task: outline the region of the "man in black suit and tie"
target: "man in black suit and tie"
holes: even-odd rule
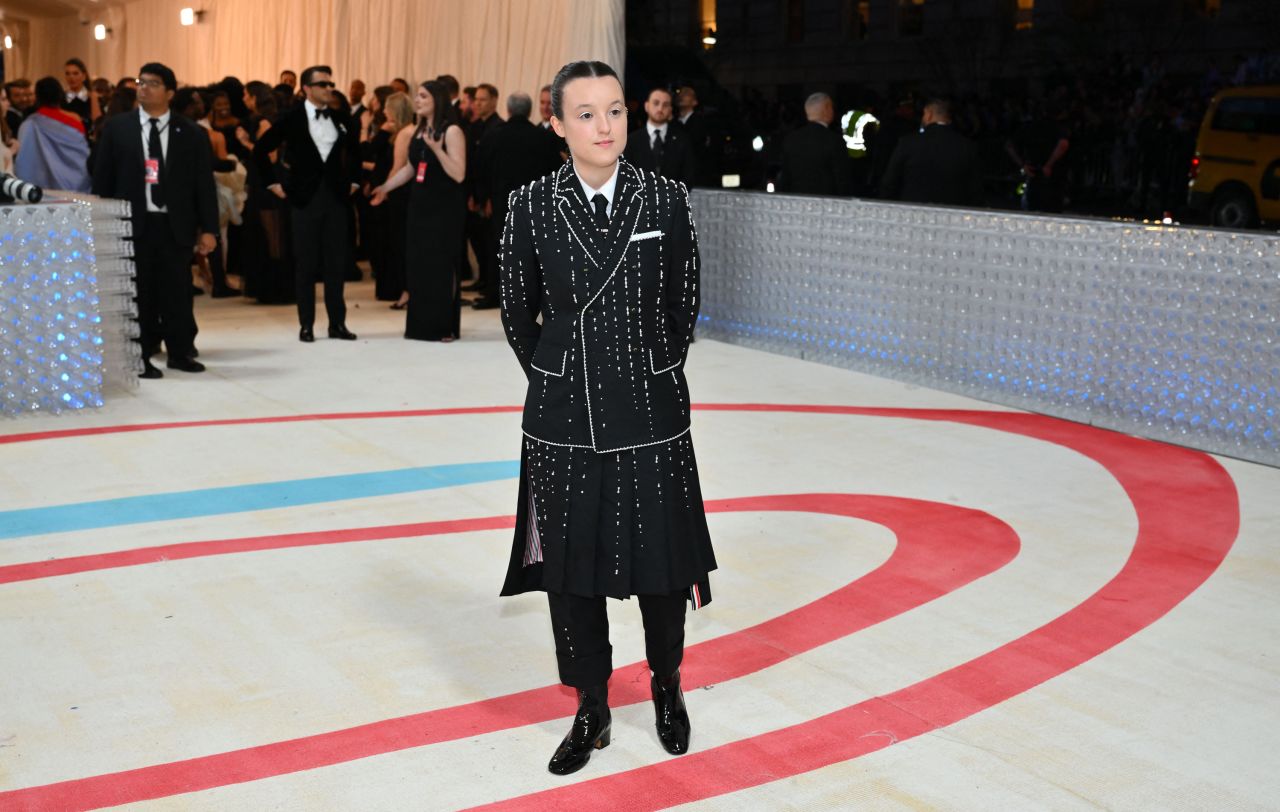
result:
[[[297,303],[300,325],[300,341],[314,342],[315,284],[317,274],[323,280],[329,338],[352,340],[358,337],[345,326],[344,282],[352,246],[348,211],[353,193],[358,187],[360,168],[357,128],[328,106],[334,85],[329,66],[315,66],[304,69],[301,78],[305,99],[258,139],[253,154],[269,190],[291,204],[293,239],[296,262]],[[283,149],[278,163],[271,162],[270,153]]]
[[[958,206],[979,206],[982,202],[982,184],[980,164],[976,146],[970,139],[955,131],[951,123],[951,105],[946,99],[932,99],[925,106],[922,117],[922,131],[900,139],[890,160],[880,186],[880,194],[884,199]]]
[[[784,141],[779,186],[780,192],[791,193],[827,195],[842,195],[847,193],[850,172],[848,152],[842,137],[829,127],[834,118],[834,103],[826,93],[814,93],[805,101],[807,123],[789,134]]]
[[[191,264],[193,250],[205,256],[215,249],[219,224],[210,142],[204,130],[168,107],[178,85],[173,71],[160,63],[148,63],[141,68],[137,88],[139,113],[114,116],[106,121],[97,148],[91,191],[98,196],[128,200],[131,204],[138,310],[144,361],[143,378],[161,378],[164,374],[149,361],[150,352],[164,339],[168,368],[195,373],[206,368],[191,357],[196,329],[192,305]]]
[[[689,187],[694,183],[696,170],[692,148],[684,133],[679,127],[671,125],[673,105],[672,94],[664,88],[653,88],[645,102],[646,124],[629,133],[624,156],[640,169],[654,172],[660,176],[681,182]]]
[[[551,119],[553,114],[551,96],[551,85],[546,85],[540,90],[539,103],[540,122],[537,126],[554,141],[563,162],[569,160],[569,153],[566,140],[562,137],[557,135],[551,124]]]

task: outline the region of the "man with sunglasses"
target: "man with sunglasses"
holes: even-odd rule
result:
[[[167,354],[167,367],[189,373],[200,373],[205,367],[192,357],[196,326],[192,305],[191,254],[207,255],[215,249],[219,225],[210,142],[202,127],[169,108],[178,86],[173,71],[161,63],[148,63],[141,68],[137,82],[138,114],[120,114],[106,120],[97,146],[91,191],[98,196],[130,201],[140,337],[144,364],[143,378],[156,379],[164,375],[149,359],[163,338]]]
[[[314,342],[315,284],[317,276],[323,281],[329,338],[352,340],[358,337],[345,326],[344,282],[346,269],[351,265],[353,246],[349,226],[351,195],[358,187],[360,167],[357,132],[348,119],[328,106],[334,85],[329,66],[312,66],[300,74],[305,103],[296,105],[255,143],[254,156],[269,191],[291,204],[293,241],[296,263],[296,286],[301,342]],[[278,162],[272,162],[270,154],[279,150]]]

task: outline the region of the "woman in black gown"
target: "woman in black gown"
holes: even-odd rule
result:
[[[369,206],[367,219],[370,263],[375,277],[375,296],[379,301],[393,301],[392,309],[403,310],[406,305],[404,261],[406,208],[410,190],[402,186],[389,194],[385,203],[377,207]],[[411,100],[404,93],[390,93],[380,100],[381,108],[378,125],[366,143],[370,191],[384,183],[407,162],[408,145],[413,133],[414,110]],[[405,135],[397,145],[397,139],[403,131]]]
[[[407,183],[411,183],[406,221],[405,264],[406,286],[409,295],[405,337],[411,339],[449,342],[459,337],[460,315],[460,290],[457,275],[466,209],[463,185],[466,163],[466,141],[443,85],[434,81],[423,82],[416,92],[414,103],[420,121],[409,143],[407,164],[376,189],[370,204],[379,206],[391,191]]]
[[[502,595],[544,590],[547,594],[561,682],[578,690],[579,707],[570,730],[547,765],[554,774],[570,774],[585,765],[592,752],[609,744],[611,729],[607,684],[613,668],[605,598],[639,598],[658,738],[667,753],[687,753],[691,730],[680,684],[686,604],[696,609],[711,601],[708,573],[716,568],[690,435],[690,400],[682,368],[697,318],[699,275],[697,240],[684,185],[639,169],[621,157],[627,141],[626,101],[615,71],[601,62],[574,62],[562,68],[551,87],[552,126],[567,142],[573,161],[512,193],[500,247],[502,319],[508,340],[529,380],[521,425],[524,433],[516,525]]]

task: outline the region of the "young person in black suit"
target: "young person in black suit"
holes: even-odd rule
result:
[[[106,121],[98,144],[91,189],[98,196],[128,200],[131,204],[138,307],[144,360],[143,378],[159,378],[164,375],[149,360],[150,351],[164,339],[168,368],[201,373],[206,368],[191,357],[196,329],[192,306],[191,261],[193,249],[203,256],[215,250],[219,224],[210,142],[204,129],[169,109],[177,86],[173,71],[160,63],[149,63],[141,67],[137,90],[140,107],[137,115],[123,113]]]
[[[642,170],[652,171],[690,187],[696,180],[696,168],[692,147],[679,125],[672,125],[672,94],[664,88],[653,88],[644,105],[646,123],[627,136],[626,158]]]
[[[624,92],[615,72],[603,62],[573,62],[561,69],[553,83],[553,126],[567,141],[573,162],[511,194],[501,253],[502,319],[509,342],[529,381],[522,423],[524,433],[516,526],[503,595],[538,590],[547,592],[561,682],[577,689],[579,705],[570,730],[547,765],[552,773],[567,774],[584,767],[593,751],[609,745],[611,730],[607,683],[613,667],[605,599],[637,596],[643,620],[657,735],[667,753],[687,753],[691,729],[680,684],[686,601],[696,609],[710,601],[708,574],[715,566],[690,435],[689,393],[682,369],[698,313],[699,259],[687,190],[682,184],[640,169],[621,157],[627,138]]]
[[[330,109],[330,97],[334,84],[329,66],[315,66],[305,69],[301,76],[305,99],[259,138],[252,153],[269,191],[290,203],[297,285],[297,301],[301,342],[314,342],[315,284],[317,274],[323,282],[329,338],[354,340],[357,336],[345,327],[344,280],[351,256],[353,236],[349,227],[351,196],[358,188],[361,166],[358,153],[358,133],[349,120]],[[270,154],[283,149],[279,163],[272,163]]]

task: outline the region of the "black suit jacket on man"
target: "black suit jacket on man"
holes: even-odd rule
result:
[[[962,206],[974,206],[982,204],[982,177],[976,145],[949,125],[933,124],[920,133],[907,136],[898,143],[881,182],[880,196],[892,200]]]
[[[653,172],[689,186],[693,185],[696,179],[696,163],[691,144],[686,134],[678,123],[668,123],[661,164],[656,163],[652,147],[651,138],[645,125],[629,132],[627,146],[624,153],[628,159],[640,169]]]
[[[501,126],[492,129],[483,137],[479,149],[479,171],[487,186],[487,198],[493,202],[493,218],[499,223],[505,220],[508,198],[511,192],[559,168],[562,164],[555,134],[541,129],[524,118],[512,118]]]
[[[194,246],[200,233],[217,234],[219,230],[219,215],[212,169],[212,152],[208,134],[201,126],[173,112],[168,125],[168,143],[161,175],[172,238],[179,244]],[[145,182],[145,160],[143,144],[143,125],[137,113],[125,113],[113,116],[105,122],[97,148],[92,180],[92,192],[97,196],[127,200],[131,203],[134,236],[140,238],[154,236],[146,234],[147,197],[150,189]]]
[[[811,121],[789,134],[784,141],[779,188],[780,192],[828,195],[843,195],[848,193],[850,167],[847,149],[841,136],[823,124]]]
[[[481,152],[480,146],[487,135],[504,124],[504,120],[495,113],[486,119],[472,121],[464,129],[467,136],[467,151],[466,158],[467,168],[464,183],[468,193],[482,208],[484,202],[490,199],[490,186],[480,158]]]
[[[690,428],[689,397],[682,368],[698,314],[699,258],[687,191],[683,185],[640,169],[622,159],[607,231],[601,234],[571,163],[511,194],[502,240],[501,261],[502,320],[507,338],[529,380],[522,427],[528,436],[550,443],[608,452],[661,443],[683,435]]]
[[[331,120],[338,129],[339,138],[324,161],[310,134],[307,117],[309,112],[305,103],[297,103],[258,139],[252,152],[265,185],[281,184],[290,203],[303,208],[323,185],[328,186],[341,202],[350,198],[352,184],[359,184],[361,167],[358,154],[358,134],[345,117],[335,113]],[[270,153],[281,149],[278,163],[271,162]]]

